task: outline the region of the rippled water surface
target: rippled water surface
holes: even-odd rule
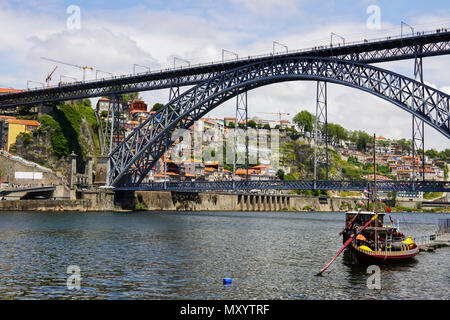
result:
[[[433,253],[420,253],[412,263],[381,267],[381,290],[368,290],[366,268],[349,265],[341,255],[322,277],[313,277],[341,247],[342,239],[337,235],[343,226],[344,213],[237,212],[195,213],[157,213],[153,212],[125,213],[15,213],[1,212],[0,217],[0,299],[450,299],[450,248],[442,248]],[[398,213],[391,216],[399,221],[402,231],[413,236],[428,235],[434,232],[439,218],[450,218],[450,214],[436,214]],[[76,264],[81,270],[81,289],[72,291],[67,288],[67,267]],[[223,277],[232,277],[232,286],[222,286]]]

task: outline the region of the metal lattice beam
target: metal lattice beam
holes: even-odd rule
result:
[[[421,168],[419,170],[422,180],[425,180],[425,131],[424,122],[418,118],[413,114],[412,117],[412,179],[415,180],[416,178],[416,166],[415,164],[416,154],[420,155],[419,156]],[[419,45],[416,48],[416,56],[414,62],[414,75],[416,80],[423,84],[424,83],[423,72],[423,64],[422,57],[418,57],[422,49]],[[422,96],[423,92],[419,90],[419,100]],[[425,111],[421,110],[423,112]]]
[[[353,181],[310,180],[293,180],[247,181],[244,180],[240,181],[185,181],[169,182],[166,184],[159,182],[145,183],[138,186],[120,186],[115,188],[116,191],[125,190],[133,191],[140,190],[166,190],[184,192],[196,192],[226,190],[232,190],[235,188],[242,191],[249,190],[335,190],[360,191],[373,188],[373,182],[357,180]],[[382,191],[402,191],[425,192],[450,192],[450,182],[434,181],[421,181],[413,183],[412,181],[377,181],[377,190]]]
[[[234,155],[233,170],[234,170],[233,174],[235,175],[236,169],[236,160],[238,154],[236,149],[237,145],[238,136],[237,132],[239,127],[239,123],[244,123],[245,139],[245,153],[246,175],[246,180],[248,180],[249,155],[248,148],[249,139],[248,134],[248,121],[247,92],[245,92],[236,96],[236,122],[234,132]]]
[[[328,131],[327,108],[327,83],[323,81],[317,81],[316,94],[316,114],[314,126],[314,180],[317,180],[317,174],[318,168],[323,167],[326,171],[325,175],[325,179],[328,180]]]
[[[253,63],[261,63],[267,60],[283,60],[291,58],[308,57],[332,57],[342,60],[354,60],[364,63],[375,63],[399,60],[450,54],[450,31],[430,34],[423,34],[411,37],[396,39],[386,39],[342,46],[325,46],[315,47],[310,50],[294,51],[284,54],[240,59],[240,60],[179,68],[172,70],[157,70],[141,75],[120,76],[98,81],[78,82],[67,84],[61,84],[52,88],[27,90],[17,93],[0,95],[0,108],[8,108],[23,105],[79,99],[104,96],[108,96],[113,91],[118,94],[170,88],[176,86],[189,86],[196,85],[206,80],[217,76],[224,72]],[[416,48],[419,44],[421,51],[417,55]]]
[[[110,154],[111,177],[112,185],[119,185],[123,176],[129,173],[131,177],[131,184],[140,184],[148,172],[163,153],[165,143],[172,144],[171,135],[176,128],[187,129],[197,120],[222,103],[245,92],[268,84],[286,81],[303,80],[325,81],[352,87],[365,91],[388,101],[408,112],[415,115],[448,138],[450,138],[450,119],[449,104],[450,96],[440,91],[409,78],[380,68],[351,61],[317,58],[287,58],[283,60],[271,60],[252,64],[223,73],[192,88],[170,102],[137,128],[123,143]],[[162,117],[167,111],[167,117]]]

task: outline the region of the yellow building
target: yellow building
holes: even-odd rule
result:
[[[0,122],[2,122],[2,128],[1,132],[2,136],[2,148],[9,151],[11,145],[15,143],[18,135],[21,133],[28,133],[34,130],[39,127],[39,122],[34,120],[27,120],[17,119],[13,117],[4,116],[0,116]]]

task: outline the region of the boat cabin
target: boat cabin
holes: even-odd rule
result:
[[[351,211],[346,213],[346,226],[350,223],[354,224],[352,225],[357,225],[362,226],[368,222],[369,220],[373,218],[374,212],[368,212],[362,211],[358,213],[357,211]],[[385,213],[378,213],[378,226],[383,226],[383,224]],[[353,218],[355,220],[352,222]]]

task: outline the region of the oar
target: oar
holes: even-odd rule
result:
[[[349,239],[345,242],[343,246],[338,252],[329,262],[316,276],[321,276],[322,274],[331,264],[341,253],[353,240],[354,234],[352,234]],[[377,218],[378,214],[375,214],[360,230],[358,233],[359,234]]]

